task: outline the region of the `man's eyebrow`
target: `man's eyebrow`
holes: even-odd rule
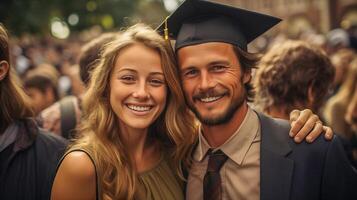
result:
[[[193,66],[190,66],[186,67],[182,69],[180,69],[180,71],[181,73],[186,71],[195,69],[198,67]]]
[[[223,65],[221,64],[226,65],[230,65],[230,62],[223,60],[219,61],[213,61],[209,63],[209,66],[216,65],[220,65],[218,64]]]

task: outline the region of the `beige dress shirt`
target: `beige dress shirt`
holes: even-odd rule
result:
[[[223,166],[220,171],[222,183],[222,200],[243,200],[247,199],[252,200],[260,200],[260,146],[261,140],[259,116],[250,108],[249,108],[244,120],[236,132],[222,145],[215,149],[221,149],[228,157],[228,159]],[[187,186],[186,199],[191,200],[203,200],[203,180],[206,172],[208,161],[208,157],[206,154],[210,146],[202,134],[202,131],[200,130],[198,145],[194,153],[192,167],[189,174]]]

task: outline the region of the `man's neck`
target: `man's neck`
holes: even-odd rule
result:
[[[211,147],[218,147],[225,143],[238,129],[241,125],[247,113],[248,109],[248,105],[244,102],[241,107],[237,109],[237,110],[231,120],[227,123],[213,126],[202,124],[202,129],[203,135]]]
[[[266,114],[272,117],[277,118],[289,120],[289,114],[286,113],[285,108],[271,107],[270,108],[266,110]]]

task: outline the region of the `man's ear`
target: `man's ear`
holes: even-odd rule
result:
[[[315,92],[313,91],[313,87],[310,85],[308,88],[308,96],[307,94],[308,100],[308,106],[312,108],[313,105],[315,101]]]
[[[6,76],[9,70],[9,64],[8,62],[3,60],[4,61],[0,61],[0,81],[4,79]]]
[[[242,81],[243,79],[243,84],[249,83],[251,80],[252,79],[251,70],[246,70],[248,71],[244,72],[243,77]]]

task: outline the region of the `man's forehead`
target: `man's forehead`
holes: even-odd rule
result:
[[[230,44],[223,42],[204,42],[206,43],[202,43],[194,45],[188,46],[181,48],[178,50],[176,52],[177,57],[180,58],[184,56],[194,56],[201,55],[203,56],[208,53],[221,54],[229,53],[230,52],[234,52],[234,49],[232,44]]]
[[[232,59],[235,59],[235,55],[233,45],[227,43],[219,42],[210,42],[208,43],[204,43],[190,46],[184,47],[180,49],[176,52],[179,65],[180,68],[185,67],[188,65],[205,65],[216,62],[232,62]]]

